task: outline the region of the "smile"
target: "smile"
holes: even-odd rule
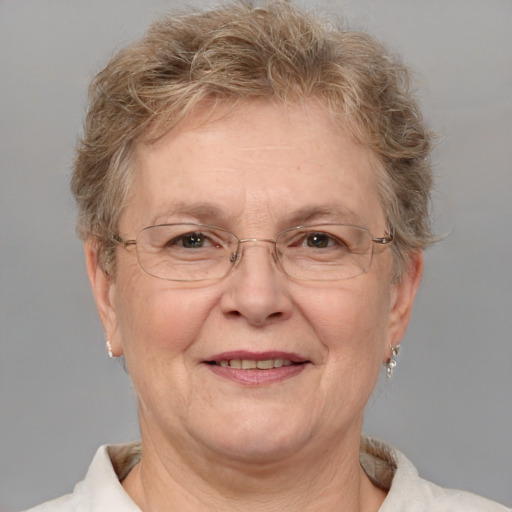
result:
[[[290,352],[274,351],[255,352],[243,350],[219,353],[202,362],[215,374],[220,377],[245,386],[264,386],[283,381],[301,374],[312,362],[302,355]]]
[[[209,363],[217,366],[228,367],[237,369],[250,370],[256,369],[261,370],[267,370],[295,365],[303,363],[295,363],[288,359],[278,358],[273,359],[256,360],[250,359],[237,359],[214,361]]]

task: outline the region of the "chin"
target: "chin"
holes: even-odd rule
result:
[[[203,440],[213,450],[226,457],[242,462],[247,461],[253,463],[273,462],[284,459],[297,453],[312,437],[312,428],[306,418],[294,422],[289,416],[275,413],[253,415],[245,417],[231,418],[225,422],[218,423],[207,432],[208,438]]]

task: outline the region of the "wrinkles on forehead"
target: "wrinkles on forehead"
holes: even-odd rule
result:
[[[210,123],[198,123],[194,117],[153,144],[140,144],[136,146],[135,181],[129,198],[130,222],[123,225],[131,231],[156,224],[190,222],[217,225],[244,235],[263,230],[268,237],[286,228],[305,224],[338,223],[356,225],[379,232],[383,228],[376,180],[381,172],[381,166],[374,154],[363,145],[359,144],[341,127],[335,125],[326,113],[314,105],[293,110],[267,104],[244,104],[230,115]]]
[[[282,226],[291,227],[319,223],[336,223],[366,226],[367,222],[358,212],[338,203],[320,205],[306,205],[287,213],[280,223]],[[156,224],[185,221],[191,221],[201,223],[218,225],[222,227],[229,227],[234,223],[223,207],[212,203],[188,203],[179,201],[166,211],[160,212],[150,220],[151,224]]]

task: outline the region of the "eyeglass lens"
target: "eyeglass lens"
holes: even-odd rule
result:
[[[222,228],[197,224],[166,224],[145,228],[139,234],[136,241],[137,256],[141,266],[146,273],[159,278],[178,281],[195,281],[217,279],[225,276],[240,259],[243,244],[253,240],[240,241],[236,235]],[[280,233],[274,242],[276,258],[285,273],[298,279],[315,280],[340,280],[356,276],[367,271],[371,264],[373,244],[371,234],[366,229],[355,226],[331,224],[291,228]]]

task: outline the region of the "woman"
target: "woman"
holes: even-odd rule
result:
[[[124,358],[138,398],[141,443],[100,448],[85,479],[70,495],[33,509],[106,511],[225,510],[335,511],[507,510],[500,505],[468,493],[442,489],[419,478],[408,460],[387,444],[361,436],[364,409],[383,366],[391,377],[424,267],[422,252],[433,240],[427,213],[432,178],[429,162],[430,136],[407,86],[407,70],[370,37],[358,33],[330,31],[289,4],[277,1],[259,9],[242,4],[162,20],[151,27],[145,38],[121,51],[93,81],[85,132],[76,159],[72,187],[79,206],[78,230],[84,241],[88,273],[106,337],[107,355]]]

